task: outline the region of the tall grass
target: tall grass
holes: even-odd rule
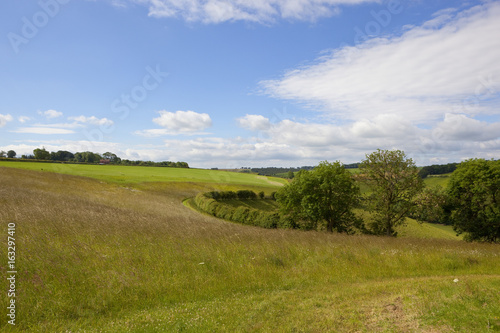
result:
[[[80,177],[0,167],[0,220],[5,231],[7,222],[15,222],[17,226],[19,296],[18,325],[14,328],[2,322],[1,331],[52,332],[166,332],[303,331],[307,332],[356,331],[408,331],[413,329],[469,332],[472,324],[480,332],[493,326],[500,310],[499,279],[500,249],[498,245],[467,243],[455,240],[356,236],[287,230],[268,230],[229,223],[198,213],[182,206],[181,199],[218,185],[177,183],[126,185],[112,184]],[[3,236],[0,255],[6,259],[6,244]],[[8,269],[1,263],[2,277]],[[7,296],[1,296],[5,305]]]

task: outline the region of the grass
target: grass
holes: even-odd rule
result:
[[[463,239],[463,235],[457,236],[452,227],[443,225],[428,223],[419,223],[412,219],[408,218],[405,226],[396,228],[399,236],[406,237],[413,237],[429,239],[433,238],[442,239],[460,240]]]
[[[54,172],[60,174],[74,175],[94,178],[99,180],[121,184],[130,184],[148,182],[178,182],[211,183],[229,183],[235,185],[243,185],[265,187],[275,187],[286,183],[285,180],[250,174],[215,170],[157,167],[135,166],[107,165],[66,164],[56,163],[18,162],[12,162],[0,161],[0,167],[8,167],[49,172]]]
[[[500,298],[500,246],[490,244],[467,243],[456,239],[437,238],[352,236],[291,230],[270,230],[230,223],[194,212],[181,204],[182,199],[197,194],[201,189],[220,188],[216,182],[153,182],[124,184],[54,173],[0,167],[0,219],[5,234],[8,221],[17,224],[18,320],[16,328],[2,322],[1,332],[333,332],[487,332],[499,328]],[[6,258],[6,237],[1,237],[0,257]],[[0,265],[1,275],[6,277],[6,263]],[[1,296],[4,306],[8,299],[4,292]]]
[[[446,187],[448,183],[451,173],[447,174],[437,175],[431,175],[427,176],[424,180],[424,183],[428,186],[439,186]]]

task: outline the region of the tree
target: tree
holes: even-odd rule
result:
[[[404,152],[399,150],[378,150],[368,155],[364,161],[359,165],[362,173],[360,177],[365,180],[370,187],[372,191],[369,197],[369,203],[372,213],[372,220],[368,227],[375,234],[384,234],[390,236],[396,236],[395,227],[404,223],[407,216],[411,211],[414,205],[413,198],[423,189],[423,181],[419,175],[417,167],[411,158],[407,158]]]
[[[102,155],[102,156],[104,159],[108,159],[112,164],[118,164],[122,161],[121,160],[116,154],[109,152],[107,152]]]
[[[50,159],[51,156],[50,152],[49,152],[43,147],[42,149],[38,148],[34,150],[33,149],[33,153],[35,157],[35,159],[46,160]]]
[[[476,241],[500,242],[500,161],[487,160],[481,159],[472,159],[461,163],[453,173],[448,184],[448,195],[452,205],[451,219],[455,231],[460,234],[465,232],[465,239],[471,241],[478,240]]]
[[[88,151],[84,152],[78,152],[74,154],[74,157],[75,161],[80,162],[92,163],[96,163],[100,161],[102,157],[98,154]]]
[[[10,158],[14,158],[16,156],[16,152],[13,150],[9,150],[7,153],[7,157]]]
[[[0,158],[5,157],[6,157],[6,152],[2,150],[0,150]]]
[[[56,152],[51,152],[51,160],[62,161],[69,161],[73,159],[74,159],[74,154],[68,151],[64,151],[60,150]]]
[[[410,216],[418,221],[423,221],[433,223],[449,224],[449,204],[445,188],[441,186],[436,186],[434,187],[425,187],[422,192],[416,195],[415,200],[416,205]]]
[[[351,233],[360,222],[353,212],[353,209],[359,201],[359,188],[348,170],[346,170],[340,162],[330,163],[324,161],[311,171],[301,170],[295,176],[293,182],[280,189],[276,195],[282,213],[289,214],[306,222],[306,228],[314,228],[323,223],[327,231],[332,232],[335,230],[339,232]]]
[[[287,178],[292,179],[294,178],[294,173],[291,169],[289,172],[288,170],[287,177]]]

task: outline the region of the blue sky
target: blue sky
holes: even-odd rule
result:
[[[500,158],[500,1],[352,0],[236,0],[53,0],[25,1],[5,0],[0,6],[0,150],[15,150],[19,156],[42,146],[49,150],[111,152],[128,159],[185,161],[194,167],[291,166],[314,165],[323,160],[357,162],[376,149],[402,149],[420,165],[453,162],[473,157]]]

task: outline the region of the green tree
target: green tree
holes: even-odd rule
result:
[[[292,179],[294,178],[294,173],[291,169],[289,172],[288,170],[287,177],[287,178]]]
[[[16,152],[13,150],[9,150],[7,153],[7,157],[10,158],[14,158],[16,156]]]
[[[372,212],[372,220],[369,224],[369,229],[375,234],[392,236],[396,236],[395,227],[404,223],[406,218],[416,203],[412,200],[423,188],[423,181],[418,173],[418,169],[411,158],[407,158],[404,152],[399,150],[378,150],[368,155],[364,161],[359,165],[362,173],[360,177],[368,184],[371,189],[368,202],[369,207]]]
[[[64,151],[60,150],[56,152],[51,152],[51,160],[62,161],[68,161],[74,159],[74,154],[68,151]]]
[[[46,160],[50,159],[51,155],[43,146],[42,149],[38,148],[34,150],[33,149],[33,153],[35,157],[35,159]]]
[[[461,163],[453,173],[448,184],[448,195],[452,205],[451,219],[455,231],[460,234],[465,232],[465,239],[471,241],[478,240],[476,241],[500,242],[500,161],[487,160],[481,159],[472,159]]]
[[[78,152],[74,154],[74,160],[78,162],[94,163],[98,163],[102,157],[98,154],[88,151],[84,152]]]
[[[422,192],[416,195],[415,200],[416,205],[410,216],[418,221],[423,221],[431,223],[436,223],[449,224],[448,217],[449,219],[449,206],[446,191],[442,186],[437,186],[433,187],[425,187]]]
[[[108,159],[112,164],[118,164],[122,161],[121,160],[116,154],[109,152],[107,152],[102,155],[102,156],[104,159]]]
[[[360,222],[353,212],[353,209],[359,201],[359,188],[349,172],[339,162],[329,163],[325,161],[311,171],[302,170],[296,174],[293,182],[280,189],[276,195],[277,201],[283,214],[289,214],[305,222],[305,228],[316,228],[319,226],[324,226],[328,232],[335,230],[339,232],[351,233]]]
[[[0,159],[2,157],[6,157],[6,152],[2,150],[0,150]]]

